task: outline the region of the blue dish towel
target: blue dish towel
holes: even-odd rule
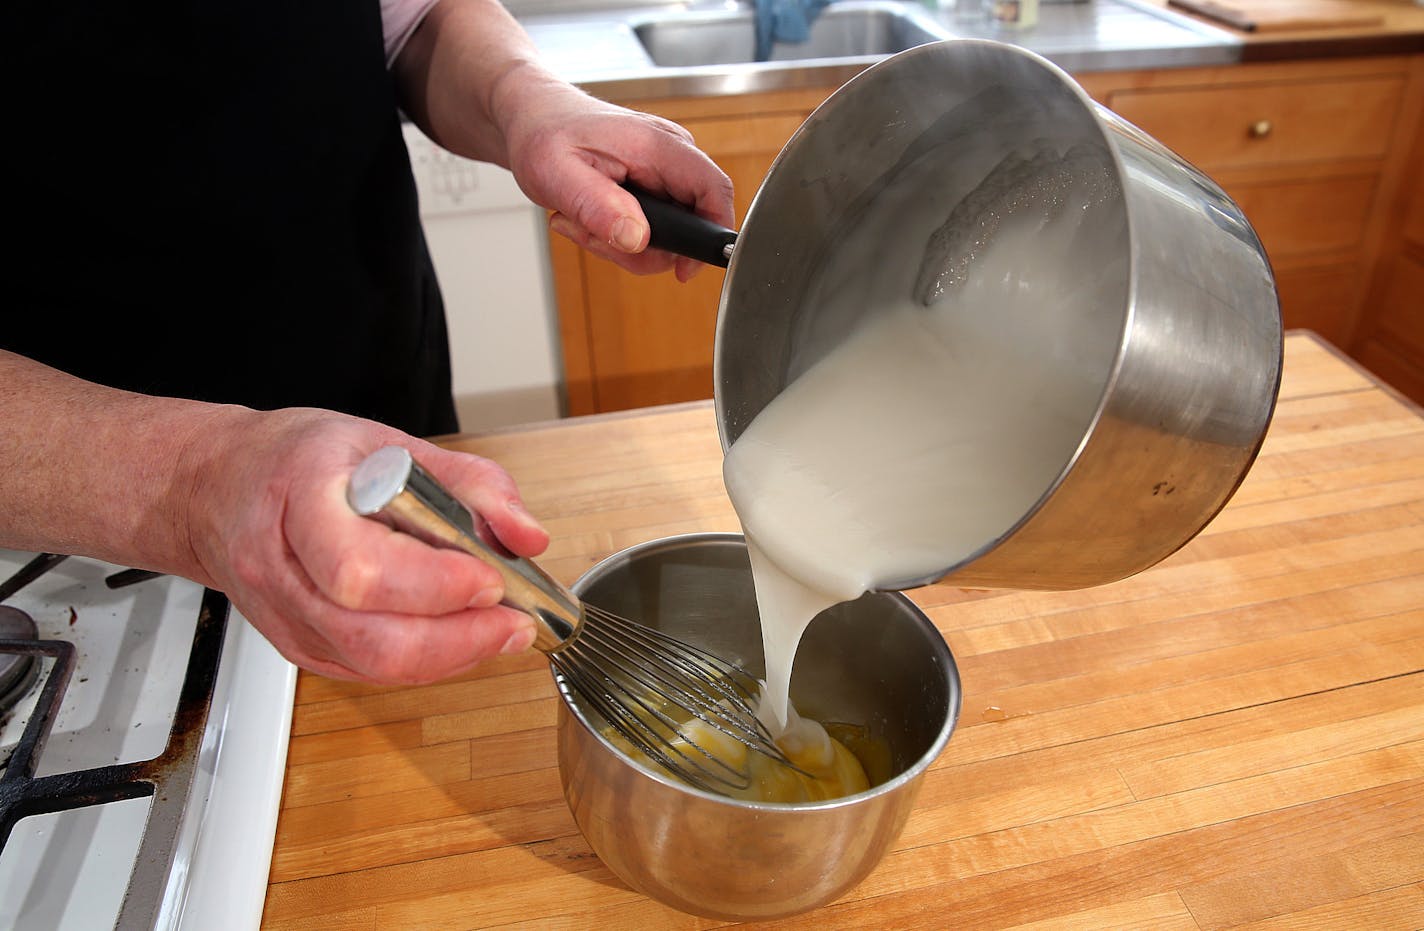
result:
[[[809,36],[812,21],[831,0],[755,0],[756,16],[756,61],[767,61],[770,57],[773,44],[777,42],[804,42]]]

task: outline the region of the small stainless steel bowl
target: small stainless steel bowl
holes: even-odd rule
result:
[[[888,760],[868,767],[874,785],[868,791],[832,801],[797,805],[741,802],[695,789],[634,763],[599,733],[602,721],[559,681],[558,757],[565,798],[585,838],[606,865],[633,888],[684,912],[725,920],[771,919],[804,912],[831,902],[859,883],[877,864],[897,838],[913,806],[923,774],[949,741],[962,702],[955,660],[937,629],[909,599],[899,593],[872,593],[824,612],[809,626],[796,658],[791,694],[799,710],[814,719],[863,725],[888,751]],[[709,533],[671,537],[636,546],[602,561],[575,583],[572,590],[587,602],[660,629],[763,673],[760,627],[745,543],[740,534]]]

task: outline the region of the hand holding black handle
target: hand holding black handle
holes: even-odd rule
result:
[[[622,186],[637,199],[650,227],[650,246],[711,265],[727,268],[738,233],[698,215],[686,206],[654,195],[626,181]]]

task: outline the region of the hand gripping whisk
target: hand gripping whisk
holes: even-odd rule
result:
[[[685,725],[697,720],[756,752],[794,769],[755,715],[752,705],[757,687],[755,678],[738,666],[646,626],[586,604],[531,561],[510,554],[477,519],[402,448],[390,445],[371,454],[354,471],[348,484],[348,502],[358,514],[374,518],[433,545],[464,550],[499,571],[504,582],[504,603],[533,617],[536,628],[535,648],[547,654],[557,676],[634,748],[688,784],[712,792],[746,789],[751,782],[749,768],[732,764],[688,736]]]

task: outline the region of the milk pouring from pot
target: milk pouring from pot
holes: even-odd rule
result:
[[[839,88],[790,139],[757,192],[741,232],[722,231],[717,247],[736,240],[719,310],[713,368],[727,488],[749,543],[764,636],[767,679],[760,717],[776,731],[796,721],[788,700],[792,665],[802,632],[820,610],[871,590],[912,588],[945,578],[975,586],[1060,590],[1110,583],[1151,567],[1190,540],[1228,502],[1260,450],[1281,380],[1282,336],[1279,302],[1264,248],[1237,205],[1208,177],[1089,98],[1062,70],[1031,52],[998,42],[966,39],[923,44],[871,67]],[[653,240],[682,251],[656,224]]]
[[[807,295],[818,314],[851,316],[861,323],[773,399],[729,448],[723,465],[726,487],[747,536],[763,631],[767,678],[760,716],[775,735],[796,719],[788,699],[795,652],[804,630],[821,610],[872,590],[896,588],[967,560],[1009,531],[1051,487],[1088,431],[1109,371],[1127,276],[1127,226],[1106,148],[1058,153],[1040,149],[1008,156],[971,192],[936,197],[936,186],[910,172],[880,195],[873,217],[837,242],[815,290]]]

